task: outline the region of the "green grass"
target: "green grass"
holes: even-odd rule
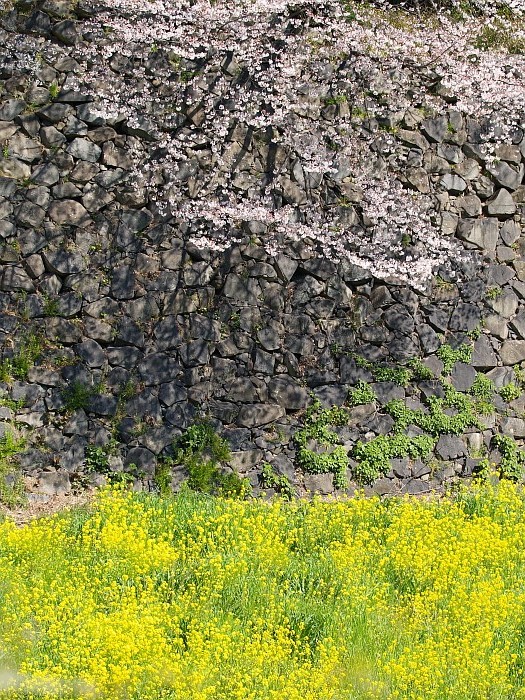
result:
[[[24,484],[20,474],[17,469],[16,460],[17,454],[22,450],[25,445],[25,440],[21,437],[15,435],[14,431],[8,430],[4,434],[0,439],[0,503],[10,508],[25,504],[26,498]]]

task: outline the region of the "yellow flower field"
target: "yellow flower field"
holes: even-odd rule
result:
[[[0,524],[0,697],[5,698],[108,698],[210,700],[344,700],[381,698],[427,700],[507,700],[525,698],[525,496],[520,488],[502,481],[499,486],[483,485],[449,499],[429,501],[358,498],[335,502],[234,501],[197,496],[189,491],[169,500],[117,490],[102,490],[91,509],[64,513],[18,528],[8,520]]]

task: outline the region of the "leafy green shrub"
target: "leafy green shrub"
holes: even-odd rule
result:
[[[42,353],[43,347],[43,342],[41,338],[35,334],[31,333],[22,337],[18,349],[11,358],[5,358],[0,364],[0,381],[9,382],[11,379],[26,380],[29,371],[34,365],[35,361],[39,358]]]
[[[344,488],[346,484],[346,470],[348,466],[348,457],[339,437],[329,426],[344,426],[348,421],[348,412],[343,408],[334,406],[329,409],[322,408],[320,401],[317,400],[306,410],[303,427],[294,434],[294,441],[298,449],[296,458],[299,466],[309,473],[317,474],[330,472],[334,473],[334,485],[338,488]],[[320,447],[330,449],[320,453],[313,450],[307,445],[310,440],[315,440]]]
[[[442,361],[444,366],[442,373],[446,375],[450,373],[455,363],[459,361],[468,364],[471,362],[472,356],[472,346],[465,343],[454,349],[449,344],[443,344],[437,351],[437,355]]]
[[[501,477],[517,481],[523,477],[525,462],[525,451],[520,449],[513,438],[509,436],[500,434],[494,436],[493,441],[500,452],[502,456],[502,460],[499,466]]]
[[[475,382],[471,388],[470,394],[475,397],[475,409],[479,414],[486,415],[492,413],[494,410],[494,406],[492,402],[495,391],[495,386],[491,379],[482,373],[477,373]]]
[[[73,381],[62,393],[62,397],[64,401],[64,407],[66,411],[70,412],[82,409],[87,409],[92,398],[101,393],[101,385],[87,385],[79,381]]]
[[[159,492],[162,495],[167,495],[171,493],[172,471],[173,459],[159,459],[156,465],[154,479]]]
[[[8,397],[0,398],[0,406],[8,408],[15,413],[25,406],[25,399],[23,398],[18,400],[14,400]]]
[[[110,466],[109,457],[113,452],[115,447],[115,442],[112,440],[107,444],[103,446],[88,445],[85,449],[85,473],[90,474],[97,473],[105,476],[108,483],[114,485],[131,483],[134,479],[134,475],[128,471],[113,471]],[[132,471],[136,471],[136,466],[131,464],[126,468]]]
[[[417,380],[429,380],[434,379],[434,375],[431,369],[424,364],[420,358],[413,358],[408,364],[408,366],[413,373],[413,377]]]
[[[492,399],[495,389],[494,384],[490,378],[481,373],[477,373],[475,381],[470,391],[471,395],[482,401],[489,401]]]
[[[377,398],[371,386],[366,382],[359,380],[355,387],[349,390],[348,394],[347,403],[351,406],[355,406],[363,404],[373,403]]]
[[[22,505],[25,501],[25,494],[24,485],[21,477],[16,468],[16,455],[22,450],[25,445],[25,439],[16,436],[8,429],[0,439],[0,502],[10,508]]]
[[[412,373],[410,369],[405,367],[392,367],[374,366],[372,371],[375,381],[390,381],[403,387],[407,387],[412,377]]]
[[[435,439],[428,435],[424,435],[411,438],[401,434],[394,435],[380,435],[368,442],[359,441],[354,448],[352,454],[357,463],[354,469],[354,476],[359,482],[367,484],[371,483],[381,475],[386,473],[390,467],[390,459],[407,457],[416,458],[426,458],[434,448]]]
[[[89,445],[85,447],[85,463],[86,471],[90,473],[95,473],[107,474],[109,471],[109,457],[107,448],[101,446]]]
[[[505,386],[501,387],[498,391],[499,395],[508,403],[520,397],[522,392],[521,388],[512,382]]]
[[[501,21],[497,24],[483,27],[473,42],[475,47],[485,51],[504,48],[511,54],[525,54],[525,40],[517,36],[507,24]]]
[[[174,443],[175,461],[185,466],[189,474],[188,485],[193,489],[200,492],[217,495],[244,497],[249,493],[251,489],[248,479],[242,478],[235,473],[227,473],[219,467],[220,463],[228,461],[231,455],[230,449],[226,440],[220,437],[209,423],[202,422],[191,425]]]
[[[294,493],[291,483],[286,476],[277,474],[270,463],[264,462],[262,466],[261,480],[263,487],[272,488],[278,493],[289,500],[293,497]]]
[[[479,420],[474,410],[474,403],[470,397],[457,391],[449,385],[445,385],[446,397],[442,398],[432,396],[428,398],[428,411],[409,409],[401,399],[392,400],[385,406],[385,410],[395,419],[394,431],[397,433],[402,432],[412,423],[431,435],[436,436],[447,434],[461,435],[469,427],[479,427]],[[454,408],[458,413],[450,416],[444,409]]]

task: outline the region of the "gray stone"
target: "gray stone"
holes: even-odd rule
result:
[[[155,456],[152,451],[143,447],[133,447],[128,452],[124,460],[124,464],[127,469],[133,468],[138,473],[144,472],[148,476],[153,476],[155,472],[156,461]]]
[[[37,492],[51,496],[60,495],[65,495],[71,492],[71,484],[69,475],[67,471],[54,471],[52,472],[45,472],[41,473],[38,479],[36,488]]]
[[[442,178],[439,183],[442,188],[446,190],[452,194],[460,194],[465,191],[467,187],[467,183],[463,178],[456,174],[452,173],[446,173]]]
[[[238,426],[243,427],[251,428],[268,424],[282,418],[285,414],[285,410],[281,406],[268,404],[246,404],[241,407],[236,423]]]
[[[61,225],[81,226],[85,224],[89,221],[89,216],[87,210],[78,202],[74,200],[53,201],[49,208],[48,213],[50,217],[56,224]]]
[[[77,23],[68,19],[67,19],[54,23],[51,29],[52,34],[63,43],[69,46],[75,45],[79,38],[77,30]]]
[[[383,316],[386,326],[394,331],[407,335],[411,334],[414,331],[415,323],[413,316],[409,313],[405,307],[399,304],[397,304],[390,307],[384,312]]]
[[[35,288],[33,282],[27,273],[22,267],[16,266],[4,266],[3,270],[0,274],[0,290],[8,292],[17,291],[34,292]]]
[[[121,300],[128,300],[133,298],[135,294],[136,283],[134,272],[130,265],[123,265],[116,268],[113,272],[111,286],[111,293],[114,298]]]
[[[268,384],[269,395],[273,399],[281,406],[289,410],[297,410],[305,407],[309,401],[308,391],[306,389],[287,377],[273,377]]]
[[[510,193],[505,189],[501,189],[488,201],[487,210],[489,215],[494,216],[512,216],[516,211],[516,205]]]
[[[72,115],[70,115],[67,120],[62,130],[62,132],[69,138],[76,136],[77,137],[85,136],[88,132],[88,126],[83,122]],[[67,150],[73,157],[78,158],[80,157],[79,153],[83,147],[81,146],[75,147],[73,151],[70,151],[71,147]],[[77,139],[75,140],[79,141],[82,139]],[[83,160],[88,160],[86,159],[80,158]]]
[[[456,459],[460,457],[468,455],[468,450],[466,445],[462,439],[452,435],[441,435],[436,445],[435,451],[439,457],[444,460]]]
[[[391,459],[391,469],[395,476],[403,479],[408,478],[412,476],[412,470],[408,459]]]
[[[86,269],[87,263],[84,257],[79,251],[69,251],[62,248],[54,250],[47,248],[42,255],[48,270],[56,274],[62,275],[79,273]]]
[[[137,368],[142,381],[149,386],[163,383],[177,379],[181,375],[182,368],[175,358],[164,353],[153,353],[145,357],[140,363]]]
[[[31,174],[31,169],[28,164],[14,158],[0,158],[0,177],[10,178],[19,180],[23,180],[29,178]]]
[[[161,384],[159,392],[159,399],[161,403],[167,406],[171,406],[175,403],[187,400],[187,389],[179,382],[170,382]]]
[[[511,246],[520,238],[521,234],[520,227],[518,223],[512,220],[506,220],[503,224],[500,230],[500,236],[503,241],[507,246]]]
[[[74,183],[70,182],[66,182],[55,186],[52,189],[52,196],[56,199],[70,199],[79,198],[82,196],[82,192]]]
[[[479,308],[473,304],[463,303],[459,302],[456,306],[450,318],[449,325],[450,330],[455,331],[470,332],[479,326],[481,316]]]
[[[18,99],[8,99],[0,104],[0,121],[4,121],[9,122],[13,121],[15,117],[22,113],[26,108],[26,104],[24,100]]]
[[[418,335],[422,349],[425,354],[431,354],[437,350],[441,344],[440,340],[437,334],[429,324],[418,324],[416,327],[416,331]]]
[[[482,211],[482,206],[481,201],[478,196],[474,195],[469,195],[467,196],[459,197],[455,202],[456,207],[461,211],[465,212],[468,217],[475,217],[481,215]]]
[[[492,176],[497,183],[502,187],[511,190],[515,190],[521,184],[525,170],[524,166],[514,167],[503,161],[487,164],[486,169]]]
[[[450,376],[451,382],[455,389],[462,392],[468,392],[472,387],[476,379],[477,373],[473,366],[460,362],[456,362]]]
[[[209,363],[212,344],[203,340],[196,340],[188,343],[184,343],[180,346],[179,351],[182,362],[186,367],[191,367],[199,365],[206,365]]]
[[[162,412],[160,404],[154,389],[146,388],[138,394],[127,401],[124,406],[124,411],[126,415],[138,419],[147,419],[152,422],[159,422],[162,418]]]
[[[488,285],[502,287],[515,276],[515,272],[510,265],[504,265],[490,264],[486,270],[486,279]]]
[[[244,402],[251,402],[258,401],[262,398],[260,393],[261,385],[260,385],[249,377],[238,377],[231,380],[225,387],[227,397],[229,401]]]
[[[403,335],[396,334],[396,337],[388,343],[388,351],[394,362],[399,362],[403,363],[414,358],[419,356],[420,353],[419,346],[413,339]]]
[[[44,146],[48,148],[55,148],[59,147],[64,144],[67,140],[65,136],[57,129],[53,126],[49,126],[47,127],[42,127],[40,131],[40,137]]]
[[[41,207],[26,201],[20,207],[17,212],[17,223],[23,226],[27,226],[31,228],[37,228],[41,226],[45,216],[45,210]]]
[[[438,116],[440,117],[424,119],[421,125],[422,129],[425,134],[431,141],[439,143],[444,140],[448,133],[448,120],[446,116]]]
[[[522,418],[512,417],[504,417],[500,423],[500,430],[502,434],[507,435],[520,439],[525,438],[525,422]]]
[[[113,339],[115,332],[112,325],[97,318],[91,318],[87,316],[84,321],[84,333],[87,337],[102,343],[108,343]],[[126,349],[131,353],[131,347]]]
[[[100,345],[96,341],[89,339],[75,346],[75,351],[89,367],[100,367],[105,363],[106,359],[105,354]]]
[[[372,384],[372,387],[380,403],[384,405],[390,401],[397,399],[405,399],[405,391],[403,387],[393,382],[384,381],[386,382],[377,382]]]
[[[21,161],[32,163],[40,159],[42,155],[42,148],[38,142],[32,139],[25,137],[20,133],[18,133],[10,139],[8,147],[10,155]]]
[[[517,295],[512,291],[507,289],[493,299],[489,298],[487,300],[487,304],[498,314],[508,319],[516,313],[519,301]]]
[[[415,460],[412,466],[412,475],[413,479],[421,479],[427,477],[431,474],[432,471],[430,466],[424,463],[420,460]],[[424,483],[423,481],[418,483]]]
[[[430,191],[429,177],[425,169],[421,167],[407,168],[405,175],[407,182],[416,190],[424,194],[428,194]]]
[[[477,369],[490,369],[496,367],[498,363],[497,357],[486,335],[482,335],[475,341],[471,361],[472,366]]]
[[[406,144],[410,146],[414,146],[424,152],[429,148],[429,143],[422,134],[416,131],[401,129],[397,132],[397,136],[401,142]]]
[[[437,148],[437,156],[441,159],[443,159],[453,164],[458,164],[464,160],[464,156],[462,152],[461,148],[456,145],[447,143],[442,143]],[[448,166],[445,172],[447,172],[451,169]]]
[[[234,273],[230,273],[227,278],[223,289],[223,293],[226,297],[230,298],[239,303],[256,306],[258,302],[256,295],[250,291],[242,278],[238,275]]]
[[[243,473],[255,467],[261,466],[264,456],[264,452],[259,449],[253,449],[251,450],[247,450],[232,452],[228,463],[235,472]]]
[[[340,361],[340,370],[341,382],[344,384],[348,384],[353,385],[360,381],[368,382],[372,381],[372,375],[370,371],[358,366],[356,362],[353,358],[347,356],[343,356]]]
[[[108,347],[106,351],[108,360],[110,365],[123,367],[131,370],[138,364],[143,357],[143,354],[137,348],[126,346],[124,347]],[[146,371],[149,369],[146,366]]]
[[[179,347],[182,343],[183,338],[182,337],[181,330],[177,322],[177,317],[174,315],[168,315],[158,322],[155,328],[156,345],[158,350],[166,350]]]
[[[457,234],[459,238],[473,244],[481,249],[492,251],[496,249],[498,238],[498,222],[491,219],[464,219],[459,222]]]
[[[525,310],[521,310],[510,322],[510,326],[517,334],[521,339],[525,339]]]
[[[385,495],[394,495],[399,493],[399,483],[397,480],[391,479],[385,477],[381,477],[375,481],[372,487],[372,492],[380,496]]]
[[[501,340],[507,340],[509,333],[509,328],[507,320],[495,314],[490,314],[485,316],[483,320],[485,327],[489,334]]]
[[[312,493],[317,493],[325,495],[333,493],[334,489],[333,480],[333,473],[323,473],[321,474],[305,474],[304,479],[304,486],[307,492]]]
[[[97,162],[102,152],[101,148],[88,139],[79,138],[75,138],[68,147],[68,152],[75,158],[93,163]]]
[[[409,479],[404,485],[403,483],[402,492],[407,494],[416,496],[421,494],[428,493],[432,490],[432,486],[426,481],[419,479]]]
[[[60,175],[58,168],[52,163],[45,163],[33,170],[31,177],[32,181],[37,184],[45,185],[49,187],[56,184],[59,181]]]
[[[519,146],[510,144],[500,143],[495,146],[495,157],[501,161],[505,161],[519,165],[521,160],[521,155]]]
[[[41,109],[37,113],[38,116],[54,124],[58,124],[60,122],[65,120],[72,112],[72,107],[66,104],[53,103]]]
[[[102,162],[107,166],[114,168],[120,168],[126,170],[130,170],[132,167],[132,161],[128,153],[124,149],[118,148],[113,142],[108,142],[103,144],[103,153]]]
[[[265,350],[270,351],[274,351],[279,349],[282,344],[282,340],[279,334],[275,328],[269,327],[268,326],[257,332],[257,338],[259,342]]]
[[[501,360],[504,365],[515,365],[525,360],[525,340],[508,340],[503,343],[499,353]]]

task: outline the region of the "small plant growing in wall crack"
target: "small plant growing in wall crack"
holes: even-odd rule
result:
[[[467,364],[471,363],[472,355],[472,345],[465,343],[454,349],[449,344],[444,344],[439,347],[436,353],[443,363],[443,374],[446,375],[450,373],[456,362],[460,361]]]
[[[82,409],[87,409],[92,398],[102,392],[102,385],[87,385],[80,381],[73,381],[62,393],[62,397],[64,401],[64,407],[66,411],[71,412]]]
[[[93,473],[95,472],[105,474],[109,471],[109,458],[107,450],[104,447],[92,445],[88,445],[85,449],[85,462],[86,472]]]
[[[277,474],[270,463],[264,462],[262,466],[261,481],[263,487],[272,488],[281,496],[289,500],[293,499],[294,493],[293,488],[289,480],[286,476]]]
[[[347,401],[348,405],[355,406],[364,404],[373,403],[377,398],[372,388],[368,383],[361,380],[357,382],[356,386],[349,391]]]
[[[49,92],[49,98],[53,100],[57,98],[60,91],[60,88],[56,81],[53,81],[50,85],[48,90]]]
[[[349,464],[347,452],[341,442],[339,435],[331,429],[331,426],[342,426],[348,423],[348,414],[346,409],[336,406],[327,409],[323,408],[319,400],[315,400],[306,412],[303,427],[294,434],[294,441],[297,447],[297,464],[308,473],[317,474],[331,472],[334,476],[334,487],[339,488],[345,488],[347,484],[346,473]],[[320,451],[311,448],[316,444]]]
[[[174,461],[187,469],[189,475],[188,484],[192,489],[205,493],[242,498],[249,494],[251,488],[248,480],[240,477],[234,472],[227,473],[220,465],[230,459],[231,454],[229,446],[226,440],[217,435],[212,425],[206,422],[198,422],[189,427],[174,443]]]

